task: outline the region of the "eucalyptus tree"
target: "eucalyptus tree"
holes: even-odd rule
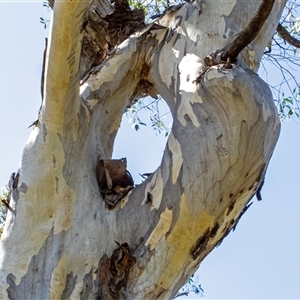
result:
[[[280,131],[280,122],[270,89],[257,73],[263,54],[277,27],[286,2],[270,0],[254,1],[225,1],[197,0],[170,7],[152,22],[146,25],[142,8],[131,9],[126,0],[93,0],[89,1],[50,1],[53,11],[50,35],[45,52],[44,75],[42,81],[43,103],[23,153],[20,169],[12,175],[6,202],[8,212],[1,243],[1,265],[0,298],[16,299],[171,299],[205,258],[237,224],[255,194],[260,197],[259,191]],[[169,107],[174,121],[160,166],[142,184],[135,186],[126,166],[126,159],[111,160],[114,142],[124,110],[146,95],[163,98]]]

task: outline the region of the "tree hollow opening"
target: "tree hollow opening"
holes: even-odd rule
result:
[[[169,108],[163,98],[155,99],[151,97],[147,97],[142,99],[126,110],[124,114],[114,143],[113,152],[113,158],[127,158],[127,169],[132,175],[135,184],[140,184],[148,175],[153,173],[161,163],[162,156],[170,133],[173,121]]]

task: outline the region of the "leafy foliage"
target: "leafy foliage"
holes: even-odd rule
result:
[[[40,18],[40,22],[42,25],[43,23],[44,29],[46,29],[48,24],[49,24],[50,20],[45,19],[41,17]]]
[[[40,23],[43,24],[44,28],[45,29],[46,29],[50,22],[51,21],[42,17],[40,17]],[[47,8],[48,12],[52,10],[51,9],[49,2],[45,1],[42,5]]]
[[[46,7],[48,11],[52,9],[51,8],[50,5],[48,1],[44,1],[42,5],[44,6],[42,7]]]
[[[161,96],[157,98],[159,99],[155,99],[148,97],[137,100],[137,102],[130,107],[126,109],[126,114],[129,118],[130,123],[132,123],[132,127],[137,131],[142,127],[140,126],[145,126],[150,125],[154,129],[156,133],[160,134],[164,133],[166,137],[170,133],[171,125],[170,116],[170,112],[164,105],[164,101]],[[150,124],[147,124],[144,122],[140,119],[144,119],[147,114],[150,120]],[[166,120],[170,124],[166,126]]]
[[[285,97],[284,93],[282,93],[282,99],[280,100],[275,99],[275,102],[277,102],[277,105],[279,113],[280,118],[282,121],[286,119],[291,117],[295,117],[299,118],[300,116],[299,111],[299,107],[295,107],[295,103],[294,99],[296,99],[297,103],[299,101],[297,96],[299,95],[299,92],[295,98],[291,97],[292,96]],[[294,89],[293,92],[295,94],[296,89]]]

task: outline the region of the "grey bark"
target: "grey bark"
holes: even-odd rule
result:
[[[39,119],[24,150],[19,175],[18,185],[10,203],[12,211],[8,216],[1,244],[1,270],[0,297],[12,299],[86,299],[171,299],[201,262],[232,229],[261,184],[278,137],[280,125],[270,88],[255,74],[265,47],[277,26],[284,3],[277,2],[258,36],[238,57],[238,62],[228,69],[224,64],[205,66],[204,57],[225,46],[249,23],[259,5],[259,1],[227,1],[218,6],[213,0],[203,3],[201,16],[194,3],[187,3],[177,10],[168,12],[155,24],[135,33],[122,43],[96,67],[86,73],[80,66],[81,46],[85,36],[83,28],[89,7],[87,2],[56,2],[54,6],[54,19],[51,39],[48,49],[44,93],[45,97]],[[133,189],[111,209],[107,207],[103,194],[98,185],[96,172],[99,160],[111,159],[113,145],[124,110],[131,101],[145,93],[162,95],[170,108],[174,121],[161,164],[149,178]]]

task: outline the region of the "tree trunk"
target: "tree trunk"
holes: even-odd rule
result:
[[[239,54],[237,63],[229,66],[221,62],[208,68],[204,63],[204,58],[215,51],[224,48],[249,22],[259,6],[259,1],[205,1],[200,12],[198,3],[190,2],[175,10],[168,11],[159,21],[160,26],[150,25],[127,39],[98,66],[88,73],[80,68],[81,47],[83,39],[83,26],[90,5],[87,1],[55,2],[45,77],[44,100],[39,118],[24,149],[20,170],[16,176],[1,245],[1,268],[0,299],[170,299],[195,271],[204,258],[234,227],[261,183],[279,135],[280,124],[270,89],[256,74],[264,49],[274,33],[285,2],[276,2],[270,15],[258,36]],[[124,110],[134,99],[145,94],[161,94],[170,108],[174,121],[161,164],[151,176],[112,206],[107,205],[108,196],[101,186],[100,163],[111,158],[114,142]],[[86,75],[80,86],[80,77]]]

